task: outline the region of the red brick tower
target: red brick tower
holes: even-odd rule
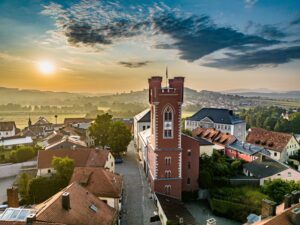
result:
[[[183,102],[184,82],[184,77],[177,77],[168,80],[168,87],[161,87],[162,77],[151,77],[149,80],[149,100],[151,107],[151,134],[148,147],[147,155],[148,159],[147,172],[149,181],[151,185],[152,191],[174,197],[175,198],[181,199],[182,185],[182,159],[181,136],[181,107]]]

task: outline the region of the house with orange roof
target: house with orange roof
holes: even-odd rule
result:
[[[278,160],[282,162],[287,162],[289,156],[297,154],[297,153],[300,148],[300,146],[294,135],[292,134],[287,133],[270,131],[260,128],[250,128],[246,140],[249,143],[257,145],[263,147],[269,151],[270,155],[273,159]]]
[[[70,183],[77,182],[100,199],[105,202],[110,206],[114,208],[118,211],[122,210],[121,209],[121,205],[123,188],[123,177],[120,175],[106,170],[106,169],[98,167],[76,167],[71,178]]]
[[[51,176],[55,171],[52,165],[52,159],[55,157],[67,157],[74,160],[75,167],[101,167],[113,172],[115,171],[115,167],[114,158],[110,151],[106,150],[95,149],[87,148],[78,148],[72,149],[64,149],[57,151],[39,151],[37,159],[37,171],[38,169],[37,176]]]

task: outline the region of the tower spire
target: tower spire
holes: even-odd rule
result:
[[[168,65],[166,68],[166,87],[168,87]]]

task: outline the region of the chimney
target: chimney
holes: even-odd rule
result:
[[[217,221],[213,218],[211,218],[206,221],[207,223],[207,225],[216,225],[217,223],[216,224]]]
[[[261,215],[262,219],[267,218],[273,216],[277,215],[276,214],[276,203],[272,201],[265,199],[263,199],[262,202],[262,210]]]
[[[7,189],[7,193],[8,207],[12,207],[15,208],[19,207],[18,191],[18,188],[12,187]]]
[[[292,203],[292,195],[290,194],[286,194],[284,197],[284,209],[290,208]]]
[[[297,207],[291,210],[290,219],[292,223],[292,225],[300,225],[300,208]]]
[[[66,210],[69,210],[70,208],[70,196],[69,192],[64,192],[62,195],[62,208]]]
[[[36,222],[36,214],[32,213],[28,215],[26,219],[26,225],[32,225],[35,220]]]
[[[300,193],[300,191],[298,190],[296,190],[291,193],[292,195],[292,204],[296,204],[299,203]]]

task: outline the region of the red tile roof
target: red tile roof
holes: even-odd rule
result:
[[[85,167],[78,167],[74,169],[74,170],[70,183],[75,182],[79,183],[92,193],[98,197],[120,198],[122,193],[123,181],[123,177],[118,174],[113,173],[104,169],[105,168]]]
[[[69,157],[69,158],[74,160],[75,166],[76,167],[104,167],[106,162],[108,159],[109,151],[107,150],[99,150],[87,148],[77,148],[75,149],[65,149],[53,151],[49,150],[42,150],[38,152],[38,169],[51,168],[52,168],[52,161],[53,157]]]
[[[293,136],[293,135],[286,133],[270,131],[260,128],[251,128],[247,136],[246,141],[249,143],[261,146],[274,151],[281,152],[284,150],[290,140]]]
[[[226,146],[227,144],[231,144],[235,142],[237,140],[235,136],[228,133],[222,133],[221,131],[217,130],[214,128],[202,128],[200,127],[193,130],[192,133],[194,137],[197,136],[207,140],[215,144]]]
[[[13,121],[6,121],[4,122],[0,122],[0,131],[12,131],[14,127],[15,129],[16,127],[15,122]]]
[[[271,218],[266,219],[259,222],[254,223],[253,225],[293,225],[293,222],[292,224],[291,219],[292,209],[296,208],[300,208],[300,203],[299,203],[287,209],[280,214]]]
[[[75,182],[70,185],[50,198],[44,202],[40,204],[35,207],[37,209],[36,216],[37,220],[45,221],[50,222],[62,223],[70,225],[114,225],[117,219],[117,214],[116,210],[110,207],[87,190],[77,183]],[[68,191],[70,198],[70,208],[71,209],[67,210],[62,207],[62,194]]]

